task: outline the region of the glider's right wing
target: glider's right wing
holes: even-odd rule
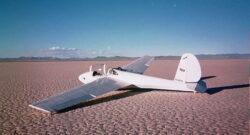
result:
[[[118,80],[111,79],[107,77],[103,77],[105,78],[96,79],[98,80],[92,82],[73,89],[60,94],[49,98],[30,105],[29,106],[33,108],[47,112],[56,112],[75,105],[80,103],[91,99],[95,97],[124,87],[130,85],[126,83]]]
[[[146,56],[139,58],[132,62],[127,65],[126,64],[123,68],[122,66],[122,69],[129,72],[140,74],[143,74],[147,68],[148,68],[150,63],[154,60],[154,57],[150,56]]]

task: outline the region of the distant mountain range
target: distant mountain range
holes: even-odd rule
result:
[[[137,58],[139,57],[133,57],[117,56],[109,57],[101,56],[97,56],[99,57],[91,58],[65,58],[47,57],[28,57],[10,58],[0,58],[0,62],[25,61],[95,61],[118,60],[132,60]],[[195,55],[200,59],[225,59],[229,58],[238,59],[248,59],[250,58],[250,54],[198,54],[200,55]],[[181,56],[155,56],[155,59],[160,60],[176,59],[180,59]]]

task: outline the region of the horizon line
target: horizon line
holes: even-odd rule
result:
[[[101,56],[91,57],[64,57],[48,56],[28,56],[12,57],[0,57],[0,59],[13,59],[30,58],[47,58],[64,59],[88,59],[103,58],[101,57],[106,58],[123,57],[130,58],[134,58],[143,57],[141,56],[124,56],[120,55],[110,56],[105,56],[99,55]],[[213,56],[220,55],[250,55],[250,53],[205,53],[201,54],[195,54],[193,55],[200,56],[211,56],[215,55]],[[156,57],[179,57],[183,55],[156,55],[158,56],[153,56]],[[150,55],[148,56],[152,56],[154,55]],[[143,56],[145,56],[144,54]]]

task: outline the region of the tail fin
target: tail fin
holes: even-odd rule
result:
[[[182,55],[182,56],[179,64],[177,70],[174,81],[175,80],[185,82],[198,82],[200,80],[201,76],[201,68],[198,60],[193,54],[187,53],[185,54]]]

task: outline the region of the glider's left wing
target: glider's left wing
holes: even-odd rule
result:
[[[139,58],[132,62],[127,65],[126,64],[123,68],[122,66],[122,69],[129,72],[140,74],[143,74],[147,68],[148,68],[150,63],[154,60],[154,57],[150,56],[146,56]]]
[[[47,112],[56,112],[75,105],[80,103],[91,99],[95,97],[109,92],[130,85],[126,83],[118,80],[111,79],[107,77],[104,77],[92,82],[70,90],[60,94],[56,96],[51,97],[42,101],[35,103],[29,106],[33,108]]]

